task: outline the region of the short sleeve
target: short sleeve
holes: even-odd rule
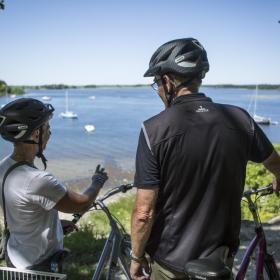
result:
[[[53,208],[61,198],[65,195],[67,191],[66,187],[59,182],[58,181],[53,175],[43,172],[45,173],[40,174],[34,178],[31,182],[27,191],[28,196],[29,196],[32,203],[39,205],[46,210],[49,210]]]
[[[249,156],[249,160],[253,161],[254,162],[260,163],[267,159],[270,156],[274,149],[273,145],[264,133],[260,127],[256,124],[254,120],[251,121],[253,121],[254,131],[251,144]]]
[[[144,134],[143,129],[141,129],[138,144],[136,158],[136,169],[134,181],[134,185],[139,188],[154,188],[159,186],[160,180],[160,174],[157,162],[148,145]]]

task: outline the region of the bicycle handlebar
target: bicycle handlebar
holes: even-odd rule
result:
[[[260,196],[264,196],[269,195],[273,193],[273,186],[271,182],[270,184],[269,184],[265,187],[257,189],[258,188],[253,188],[250,190],[246,191],[243,193],[243,197],[250,197],[252,195],[260,194]]]
[[[122,185],[115,187],[112,189],[102,197],[96,201],[100,201],[102,202],[108,198],[113,195],[121,192],[124,193],[133,188],[133,184],[126,184]],[[74,218],[72,220],[73,223],[77,223],[80,219],[82,216],[82,214],[76,213],[72,215]],[[96,205],[95,201],[92,206],[96,206]]]
[[[102,202],[111,196],[116,194],[120,192],[124,193],[133,188],[133,184],[125,184],[114,188],[106,194],[101,198],[98,199],[98,201],[102,201]]]

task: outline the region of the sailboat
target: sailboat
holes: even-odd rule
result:
[[[68,91],[66,91],[65,96],[65,112],[61,112],[60,115],[60,117],[64,118],[77,119],[78,117],[78,115],[72,111],[69,111],[69,103],[68,99],[69,99],[68,95]]]
[[[256,110],[258,94],[258,86],[256,86],[254,102],[254,104],[253,119],[254,119],[256,123],[263,125],[268,125],[272,124],[272,123],[271,119],[266,117],[260,116],[256,114]]]

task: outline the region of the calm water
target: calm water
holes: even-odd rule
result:
[[[113,162],[115,163],[126,162],[129,167],[133,166],[133,161],[135,154],[139,132],[142,121],[163,110],[163,105],[155,92],[151,88],[113,88],[91,89],[81,89],[69,90],[69,109],[76,112],[79,117],[77,120],[65,119],[60,118],[58,114],[65,110],[65,90],[39,90],[41,91],[30,90],[25,96],[39,99],[46,94],[53,99],[45,102],[50,102],[55,108],[55,113],[51,122],[52,132],[52,137],[49,143],[46,154],[49,160],[59,161],[67,159],[70,160],[80,160],[84,162],[89,161],[93,158],[100,159],[104,162]],[[232,104],[248,109],[252,95],[254,94],[254,90],[238,89],[224,89],[202,88],[201,92],[204,92],[216,102]],[[276,121],[280,121],[280,91],[268,90],[259,90],[257,109],[257,113],[271,118]],[[273,125],[262,128],[273,143],[280,143],[280,125]],[[0,159],[11,150],[11,145],[1,139],[0,142]],[[97,130],[90,134],[85,132],[84,127],[87,124],[93,124]],[[0,104],[6,103],[6,97],[0,98]],[[94,95],[96,100],[90,100],[89,97]]]

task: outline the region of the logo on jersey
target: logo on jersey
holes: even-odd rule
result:
[[[202,106],[198,106],[200,107],[195,111],[198,113],[204,113],[209,111],[210,110]]]

